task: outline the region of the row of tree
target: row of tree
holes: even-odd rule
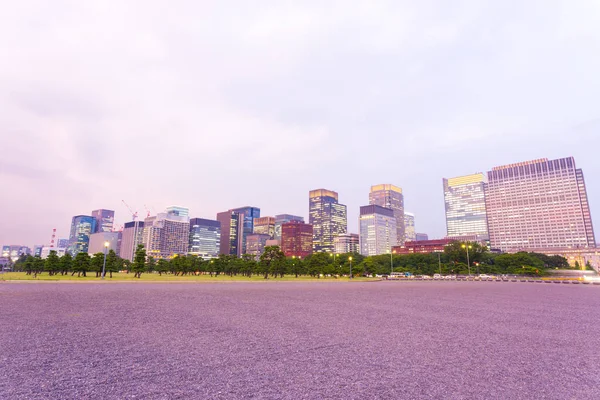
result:
[[[387,274],[391,272],[406,272],[417,275],[486,273],[499,274],[544,275],[548,268],[569,268],[567,260],[559,256],[548,256],[536,253],[497,254],[491,253],[484,247],[476,243],[462,243],[456,242],[447,246],[443,253],[397,255],[391,254],[366,257],[356,253],[335,255],[327,253],[315,253],[303,259],[292,257],[286,257],[278,246],[267,246],[258,261],[254,256],[246,254],[239,257],[222,255],[215,259],[205,260],[195,255],[178,255],[170,259],[157,259],[148,255],[142,244],[136,250],[133,262],[119,258],[113,250],[106,254],[105,272],[111,277],[114,272],[123,271],[132,272],[137,279],[144,273],[183,275],[200,274],[242,276],[260,275],[265,278],[289,275],[299,276],[304,275],[313,277]],[[67,254],[60,257],[52,250],[49,256],[44,260],[39,257],[23,256],[15,263],[15,270],[24,271],[28,274],[38,274],[46,271],[49,275],[66,274],[85,276],[89,273],[95,273],[99,278],[105,261],[105,256],[102,252],[90,256],[86,253],[78,253],[74,258]],[[467,245],[469,249],[468,257],[466,249]]]

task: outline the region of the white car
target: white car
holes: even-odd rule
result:
[[[485,274],[480,274],[478,277],[481,279],[485,279],[492,278],[492,276]]]

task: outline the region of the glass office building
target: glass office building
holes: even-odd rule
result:
[[[188,252],[191,254],[195,254],[204,259],[209,258],[215,258],[219,256],[220,252],[221,230],[221,225],[219,221],[199,218],[192,218],[190,222],[189,247]]]
[[[447,234],[448,237],[471,236],[488,237],[488,228],[485,193],[485,186],[487,182],[486,176],[482,173],[446,179],[443,180]]]
[[[405,211],[404,216],[405,234],[404,239],[405,242],[410,241],[415,241],[416,239],[415,221],[415,217],[414,214]]]
[[[72,220],[70,232],[68,252],[73,256],[81,252],[88,253],[90,235],[94,233],[96,229],[96,218],[84,215],[73,216]]]
[[[359,219],[360,231],[359,239],[360,243],[360,254],[367,256],[371,256],[390,253],[393,246],[397,246],[397,228],[396,219],[394,215],[394,210],[376,205],[360,206],[360,215]]]
[[[246,245],[246,240],[247,236],[253,234],[254,230],[254,220],[260,218],[260,208],[249,206],[238,208],[231,210],[242,214],[242,227],[241,254],[245,254],[247,250]]]
[[[396,220],[397,230],[397,243],[400,244],[404,243],[405,237],[404,214],[405,216],[404,205],[404,200],[403,193],[401,188],[390,184],[381,184],[379,185],[371,186],[369,197],[369,205],[378,205],[378,206],[390,209],[394,212],[394,216]]]
[[[303,217],[289,214],[280,214],[275,216],[274,239],[277,240],[281,240],[281,228],[282,224],[293,221],[305,222]]]
[[[115,212],[113,210],[99,209],[92,211],[91,216],[95,218],[96,222],[95,232],[113,232],[114,216]]]
[[[338,235],[347,233],[347,210],[345,205],[338,203],[338,193],[336,192],[324,189],[318,189],[309,192],[309,222],[313,227],[313,252],[328,252],[333,253],[334,249],[334,237]]]
[[[220,244],[220,254],[239,256],[243,254],[242,250],[243,224],[243,214],[232,210],[228,210],[217,214],[217,221],[219,221],[221,229]]]

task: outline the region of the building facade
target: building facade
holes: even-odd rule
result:
[[[96,231],[96,219],[91,216],[80,215],[72,217],[72,220],[70,232],[68,252],[73,256],[81,252],[87,253],[89,245],[90,235]]]
[[[443,180],[447,236],[455,237],[460,236],[470,236],[474,235],[488,237],[488,227],[485,192],[487,181],[487,177],[482,173],[478,173],[470,175],[444,179]]]
[[[415,218],[414,214],[405,211],[404,218],[405,231],[405,235],[404,237],[405,241],[413,241],[417,240],[416,237],[415,222]]]
[[[124,224],[123,230],[121,234],[121,243],[119,251],[119,256],[123,259],[127,260],[132,261],[134,260],[135,252],[138,245],[144,243],[143,239],[144,227],[144,221],[132,221]]]
[[[29,247],[20,245],[7,245],[2,247],[2,251],[1,256],[8,259],[9,258],[13,263],[17,261],[22,255],[31,255],[31,250]]]
[[[189,208],[185,207],[177,206],[170,206],[166,208],[166,213],[169,214],[182,217],[188,217],[189,219]]]
[[[583,174],[581,170],[576,168],[574,157],[553,160],[541,159],[492,168],[488,175],[488,182],[486,192],[486,208],[491,248],[507,252],[526,251],[541,251],[548,248],[577,248],[581,249],[592,248],[596,245]]]
[[[286,257],[297,257],[304,258],[313,253],[313,239],[314,235],[313,230],[313,226],[297,220],[293,220],[282,224],[281,227],[282,231],[281,244],[281,249],[284,253]]]
[[[327,252],[331,253],[335,250],[333,241],[335,236],[347,233],[347,210],[345,205],[338,203],[338,193],[336,192],[324,189],[318,189],[309,192],[309,222],[313,229],[313,252]]]
[[[281,238],[281,227],[283,223],[285,223],[293,221],[298,221],[303,223],[305,222],[303,217],[289,214],[280,214],[275,216],[274,239],[276,240],[280,240]]]
[[[267,234],[253,234],[247,236],[247,249],[246,254],[252,255],[258,261],[263,253],[268,241],[271,240],[271,236]]]
[[[219,256],[220,252],[221,234],[221,225],[219,221],[199,218],[191,218],[190,223],[189,248],[188,253],[196,255],[205,259],[215,258]]]
[[[119,250],[119,246],[121,242],[121,236],[122,232],[98,232],[91,235],[88,249],[88,253],[91,255],[98,253],[104,253],[105,249],[105,244],[108,243],[108,247],[106,248],[106,252],[113,250],[117,255],[120,254]]]
[[[171,258],[176,255],[184,255],[188,253],[189,239],[189,217],[177,214],[172,212],[162,213],[146,218],[144,222],[143,241],[148,256],[152,256],[156,259],[166,259]]]
[[[360,215],[359,219],[360,233],[359,239],[360,245],[360,254],[367,256],[371,256],[390,253],[393,246],[397,246],[397,228],[396,219],[394,215],[394,210],[376,205],[369,205],[360,207]]]
[[[246,240],[247,236],[253,234],[254,228],[254,220],[260,218],[260,208],[251,206],[244,207],[238,208],[231,210],[242,214],[242,231],[241,250],[240,254],[245,254],[247,250],[246,245]]]
[[[424,233],[416,233],[416,241],[424,241],[429,240],[428,234]]]
[[[438,239],[436,240],[431,240],[419,241],[407,242],[402,246],[397,246],[392,248],[392,252],[395,254],[408,254],[421,253],[426,254],[438,252],[444,252],[445,247],[454,241],[450,239]]]
[[[267,216],[267,217],[254,218],[253,233],[256,234],[269,235],[269,239],[274,239],[275,233],[275,217],[271,217]]]
[[[382,184],[371,186],[369,197],[369,205],[375,205],[393,210],[396,221],[397,229],[397,237],[396,242],[400,244],[404,243],[405,237],[405,229],[404,222],[405,218],[404,201],[403,193],[401,188],[390,184]]]
[[[92,211],[91,215],[96,221],[95,233],[100,232],[112,232],[114,224],[114,216],[115,212],[112,210],[103,209],[100,209]]]
[[[222,212],[217,214],[217,221],[219,221],[221,227],[220,246],[220,254],[239,256],[242,254],[243,218],[243,214],[232,210]]]
[[[360,249],[359,235],[357,234],[350,233],[346,234],[339,235],[334,238],[334,254],[359,253]]]

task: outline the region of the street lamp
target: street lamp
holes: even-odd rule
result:
[[[389,251],[390,255],[390,277],[392,276],[393,272],[393,253],[396,253],[393,251]]]
[[[467,261],[468,266],[469,276],[471,276],[470,266],[469,253],[469,249],[473,248],[472,247],[471,245],[462,244],[462,248],[466,249]]]
[[[107,240],[104,244],[104,257],[102,273],[101,278],[103,280],[105,276],[106,259],[107,255],[107,251],[110,244]]]
[[[350,275],[349,279],[352,279],[352,258],[351,256],[347,259],[349,259],[350,265]]]

